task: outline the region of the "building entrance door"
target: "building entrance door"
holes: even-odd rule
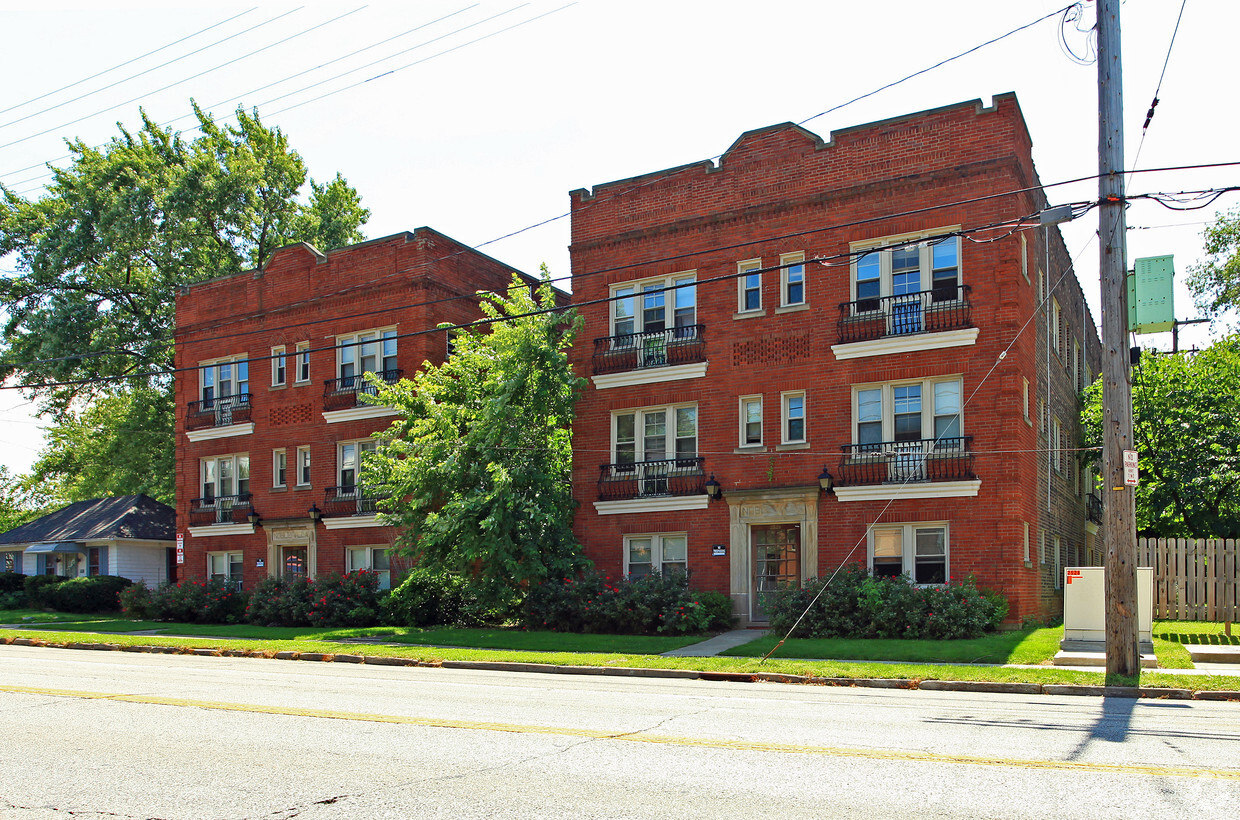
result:
[[[307,547],[281,547],[282,569],[282,575],[287,580],[307,576]]]
[[[750,532],[753,578],[750,615],[751,621],[764,622],[770,620],[766,611],[766,597],[782,585],[800,586],[801,524],[768,524],[764,525],[751,525]]]

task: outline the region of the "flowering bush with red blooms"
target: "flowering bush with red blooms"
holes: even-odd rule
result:
[[[711,592],[696,592],[689,589],[687,576],[680,572],[663,575],[656,573],[634,580],[610,578],[591,571],[577,577],[545,581],[532,589],[525,602],[523,625],[528,629],[611,634],[693,634],[729,628],[732,620],[730,604],[726,596]]]
[[[240,622],[245,612],[248,596],[223,579],[204,580],[190,579],[175,583],[163,582],[152,590],[141,584],[134,584],[121,592],[120,598],[123,614],[133,618],[190,623],[214,623],[227,624]]]
[[[361,570],[343,576],[333,573],[314,580],[302,576],[289,580],[271,577],[265,578],[256,585],[245,613],[245,619],[254,624],[276,626],[370,626],[377,622],[379,607],[379,578],[377,573]]]

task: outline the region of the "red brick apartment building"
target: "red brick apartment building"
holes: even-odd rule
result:
[[[836,131],[828,141],[788,123],[745,133],[716,164],[706,161],[571,192],[573,296],[586,320],[573,363],[589,380],[574,431],[575,531],[597,566],[616,575],[685,568],[695,587],[729,593],[742,622],[764,622],[760,591],[825,575],[844,562],[860,561],[878,574],[905,574],[929,585],[971,574],[1008,595],[1013,622],[1057,612],[1062,565],[1092,561],[1100,506],[1076,463],[1078,390],[1100,370],[1099,340],[1057,228],[1013,229],[1012,219],[1034,227],[1047,203],[1032,163],[1030,138],[1014,94],[1004,94],[986,108],[978,100]]]
[[[250,588],[268,574],[291,576],[373,569],[387,582],[395,530],[377,525],[374,498],[357,481],[360,453],[374,447],[368,436],[389,426],[395,411],[362,403],[358,396],[370,389],[361,375],[370,370],[390,382],[413,375],[425,361],[440,363],[446,356],[447,334],[440,331],[415,335],[444,323],[460,324],[480,319],[476,291],[505,291],[515,270],[426,227],[323,253],[303,243],[280,248],[260,270],[203,282],[183,290],[177,298],[177,530],[185,539],[184,578],[221,577]]]

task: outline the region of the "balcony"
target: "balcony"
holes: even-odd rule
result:
[[[225,427],[252,422],[251,393],[242,393],[234,395],[213,398],[188,403],[186,417],[186,431],[192,431]]]
[[[253,509],[250,492],[235,495],[208,497],[192,499],[190,503],[189,516],[189,526],[194,527],[222,524],[248,524],[247,518]]]
[[[976,479],[973,469],[973,454],[969,452],[971,436],[955,438],[928,439],[843,445],[839,474],[836,485],[842,487],[893,484],[970,481]]]
[[[1103,505],[1102,498],[1097,494],[1091,493],[1086,496],[1087,508],[1087,520],[1100,526],[1103,522]]]
[[[839,344],[873,341],[878,339],[964,329],[973,327],[968,297],[970,289],[968,285],[956,285],[901,295],[869,298],[839,304],[840,316],[837,327]]]
[[[378,502],[388,497],[378,491],[357,485],[350,486],[336,486],[327,488],[322,513],[323,518],[335,518],[353,516],[375,516],[378,512]]]
[[[598,494],[600,502],[619,501],[632,499],[705,495],[704,457],[686,457],[630,463],[601,464],[598,486]]]
[[[705,361],[704,326],[699,324],[630,334],[624,334],[594,339],[593,374],[600,375],[652,368],[657,368],[700,363]]]
[[[378,392],[374,385],[370,384],[363,374],[325,381],[323,400],[323,412],[331,412],[349,410],[356,408],[369,406],[360,399],[360,395],[374,395]],[[397,369],[373,372],[388,385],[394,383],[402,377],[404,371]]]

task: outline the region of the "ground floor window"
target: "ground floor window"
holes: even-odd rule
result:
[[[106,548],[100,547],[91,547],[87,549],[88,576],[95,576],[108,573]]]
[[[207,554],[208,566],[208,577],[212,580],[222,580],[228,583],[236,589],[241,589],[243,573],[243,554],[240,552],[222,553],[211,553]]]
[[[21,552],[4,552],[0,554],[0,572],[20,572],[22,564],[21,556]]]
[[[626,536],[624,540],[625,558],[625,571],[628,577],[635,580],[647,576],[656,571],[663,573],[674,572],[687,572],[687,536],[683,533],[662,533]]]
[[[948,581],[948,529],[945,523],[917,523],[872,527],[870,535],[870,569],[875,577],[894,577],[905,574],[916,584],[942,584]]]
[[[359,547],[348,549],[346,571],[351,572],[362,570],[375,572],[379,577],[379,589],[384,590],[390,589],[390,557],[386,547]]]

